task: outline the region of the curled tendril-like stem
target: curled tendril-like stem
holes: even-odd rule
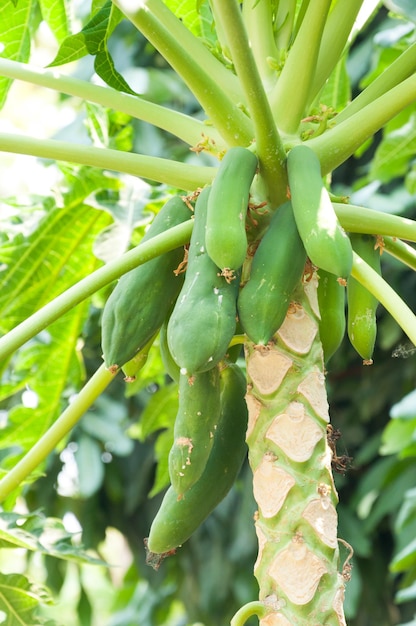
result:
[[[264,617],[268,611],[267,606],[262,602],[258,601],[254,601],[246,604],[238,610],[230,622],[230,626],[243,626],[246,622],[251,616],[256,615],[260,618]]]

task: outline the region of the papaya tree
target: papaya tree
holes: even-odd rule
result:
[[[42,245],[35,246],[30,234],[2,245],[0,349],[4,378],[3,399],[40,375],[54,390],[54,402],[40,403],[30,415],[16,406],[2,440],[4,455],[0,484],[0,497],[8,510],[27,481],[35,481],[46,460],[115,378],[123,375],[127,384],[137,379],[157,343],[166,372],[180,390],[172,440],[163,458],[171,482],[146,539],[147,561],[156,567],[184,543],[232,487],[247,453],[252,472],[258,554],[253,570],[259,586],[259,599],[240,607],[230,624],[241,626],[254,614],[263,626],[345,624],[343,602],[354,548],[338,538],[337,495],[332,470],[341,464],[330,419],[326,385],[327,370],[346,333],[365,368],[372,364],[377,328],[377,308],[380,302],[416,346],[416,316],[383,276],[383,257],[390,256],[415,270],[416,223],[410,219],[355,204],[333,192],[332,176],[348,159],[365,148],[400,115],[412,110],[416,99],[416,49],[410,25],[402,41],[402,49],[370,83],[351,99],[348,87],[347,58],[358,29],[385,10],[381,3],[361,0],[186,0],[121,0],[94,2],[80,31],[72,33],[65,3],[7,0],[0,11],[3,48],[0,58],[1,91],[4,104],[12,81],[23,81],[146,123],[179,140],[195,157],[175,159],[138,153],[122,132],[109,138],[93,115],[90,144],[0,132],[0,150],[62,163],[73,192],[62,189],[60,202],[44,223]],[[170,190],[144,235],[127,252],[101,264],[90,246],[111,223],[110,215],[89,205],[89,195],[97,190],[120,191],[120,179],[108,172],[137,177]],[[115,29],[127,22],[163,57],[195,100],[198,115],[157,104],[135,92],[110,52]],[[90,297],[102,302],[100,365],[70,402],[65,395],[65,375],[72,369]],[[46,69],[30,64],[30,41],[41,18],[48,23],[60,46]],[[56,67],[91,55],[100,84],[57,72]],[[23,367],[18,350],[46,331],[45,345],[24,356],[27,375],[8,388],[9,373]],[[53,231],[68,232],[67,254],[53,266]],[[21,268],[26,254],[33,254],[36,270],[26,285]],[[400,155],[400,174],[411,170],[412,149]],[[85,246],[81,265],[71,266],[73,246]],[[406,17],[405,2],[384,3]],[[380,148],[380,160],[390,158],[388,141]],[[20,428],[31,433],[14,446]],[[62,351],[62,337],[71,337]]]

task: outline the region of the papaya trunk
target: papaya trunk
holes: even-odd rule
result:
[[[318,328],[319,310],[316,291],[317,281],[315,276],[299,287],[282,326],[268,346],[260,348],[247,341],[246,348],[248,387],[246,398],[249,410],[247,437],[250,464],[253,472],[253,489],[258,508],[254,519],[260,551],[253,570],[260,586],[259,598],[266,610],[260,622],[261,626],[314,626],[318,624],[345,626],[343,604],[345,580],[348,576],[348,565],[339,572],[339,550],[336,506],[338,498],[332,475],[332,454],[328,439],[329,416],[324,374],[323,357]]]

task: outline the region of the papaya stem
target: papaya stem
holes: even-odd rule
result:
[[[161,0],[148,0],[135,6],[127,0],[115,0],[115,3],[136,28],[149,40],[185,82],[193,93],[218,131],[229,145],[246,145],[252,140],[253,134],[251,121],[238,106],[245,103],[234,74],[223,66],[165,5]]]
[[[270,90],[274,85],[276,81],[276,75],[274,70],[268,61],[269,58],[278,59],[279,54],[275,42],[273,28],[273,17],[271,4],[270,0],[263,0],[257,3],[249,2],[243,2],[242,13],[246,30],[255,62],[266,92]]]
[[[337,2],[328,16],[321,39],[318,57],[314,76],[310,91],[309,104],[313,101],[322,88],[338,62],[342,55],[352,30],[353,26],[364,0],[350,0],[347,2]]]
[[[355,205],[332,202],[333,206],[337,216],[343,228],[348,232],[377,235],[396,237],[410,241],[416,242],[416,221],[405,217],[389,214],[379,211]]]
[[[375,296],[378,300],[392,316],[407,335],[414,345],[416,345],[416,317],[408,306],[391,286],[372,268],[358,255],[354,251],[353,256],[353,265],[351,275],[371,293]]]
[[[197,166],[162,158],[135,154],[112,149],[81,145],[77,145],[69,142],[38,138],[6,133],[0,133],[0,151],[23,154],[60,161],[76,163],[116,171],[151,180],[187,190],[193,190],[211,182],[214,177],[215,169],[211,167]]]
[[[413,43],[410,47],[406,48],[398,58],[392,62],[390,66],[384,70],[384,72],[376,78],[342,111],[337,115],[336,122],[340,123],[358,112],[407,78],[409,78],[416,70],[416,43]]]
[[[360,146],[400,112],[409,105],[413,104],[416,98],[416,73],[403,81],[340,123],[338,123],[325,133],[315,138],[308,140],[308,144],[316,153],[320,160],[323,177],[348,159]]]
[[[310,90],[315,71],[321,39],[331,0],[311,0],[307,8],[295,40],[291,48],[276,85],[270,95],[270,100],[274,118],[280,131],[289,135],[295,134],[304,115],[306,106],[309,99]]]
[[[278,205],[284,200],[286,195],[287,181],[284,165],[286,158],[286,154],[274,121],[264,88],[250,46],[238,2],[234,0],[225,1],[221,0],[211,0],[215,8],[217,17],[220,21],[227,38],[233,63],[242,87],[253,124],[258,158],[260,163],[260,171],[267,184],[271,201]]]
[[[382,250],[385,251],[409,267],[414,271],[416,271],[416,250],[412,247],[399,239],[392,237],[383,237],[383,241]]]
[[[253,601],[246,604],[239,609],[234,616],[230,622],[230,626],[243,626],[250,617],[255,615],[260,618],[264,617],[267,612],[267,608],[265,604],[259,601]]]
[[[65,313],[100,289],[134,268],[159,255],[174,249],[189,242],[194,222],[190,220],[152,238],[95,271],[65,291],[18,325],[0,339],[0,360],[4,360],[27,341]]]
[[[120,92],[107,86],[95,85],[89,82],[51,70],[36,67],[6,59],[0,58],[0,75],[12,79],[20,80],[50,89],[113,109],[127,114],[144,121],[173,134],[189,145],[196,145],[201,139],[203,135],[214,141],[219,149],[225,148],[219,133],[212,127],[207,126],[204,122],[174,110],[148,101],[137,96]]]
[[[23,457],[0,481],[0,502],[12,493],[46,458],[52,452],[56,446],[70,431],[114,378],[115,373],[110,373],[103,364],[98,369],[61,415],[48,430]]]

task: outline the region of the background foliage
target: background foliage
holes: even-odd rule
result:
[[[211,626],[226,623],[240,605],[257,596],[252,572],[257,547],[252,521],[254,510],[248,467],[244,467],[236,487],[188,543],[155,572],[146,565],[143,543],[167,483],[166,452],[171,444],[177,396],[156,350],[136,384],[128,386],[118,377],[42,469],[43,475],[26,487],[16,502],[9,500],[0,516],[0,618],[12,598],[15,623],[30,624],[34,610],[48,624],[127,626],[131,624],[181,626],[198,622]],[[346,611],[350,626],[415,624],[416,576],[416,443],[415,353],[389,316],[379,309],[379,338],[373,367],[365,369],[346,340],[330,362],[327,376],[333,425],[343,433],[338,448],[351,458],[347,470],[337,477],[341,537],[354,546],[353,575],[347,589]],[[172,190],[92,168],[41,162],[51,189],[45,194],[22,193],[17,184],[11,196],[2,192],[0,215],[0,333],[6,333],[58,293],[140,240],[145,226]],[[197,103],[158,54],[105,2],[93,2],[96,11],[92,21],[80,4],[79,13],[68,18],[66,2],[19,0],[13,12],[9,1],[0,8],[0,24],[8,58],[28,60],[29,52],[43,47],[45,21],[56,39],[44,64],[78,61],[69,70],[82,78],[99,74],[112,86],[144,96],[151,101],[198,117]],[[9,362],[0,364],[1,471],[6,471],[44,433],[85,379],[100,366],[100,315],[111,286],[61,318],[18,351]],[[416,107],[409,107],[366,147],[335,172],[334,188],[357,203],[416,218]],[[327,103],[342,107],[348,97],[377,76],[415,37],[415,8],[403,1],[385,2],[386,8],[360,33],[332,85],[327,86]],[[183,144],[152,126],[95,105],[86,105],[64,96],[53,103],[54,111],[71,110],[70,123],[60,123],[56,138],[70,137],[93,144],[200,163],[203,157],[188,151]],[[392,260],[386,264],[386,277],[415,311],[416,305],[415,274]],[[183,20],[215,49],[216,43],[203,13],[190,12],[183,3]],[[0,90],[4,103],[10,83],[0,77]],[[5,105],[0,122],[6,124],[9,109]],[[180,11],[181,2],[166,2]],[[6,587],[15,589],[12,595],[4,593]]]

